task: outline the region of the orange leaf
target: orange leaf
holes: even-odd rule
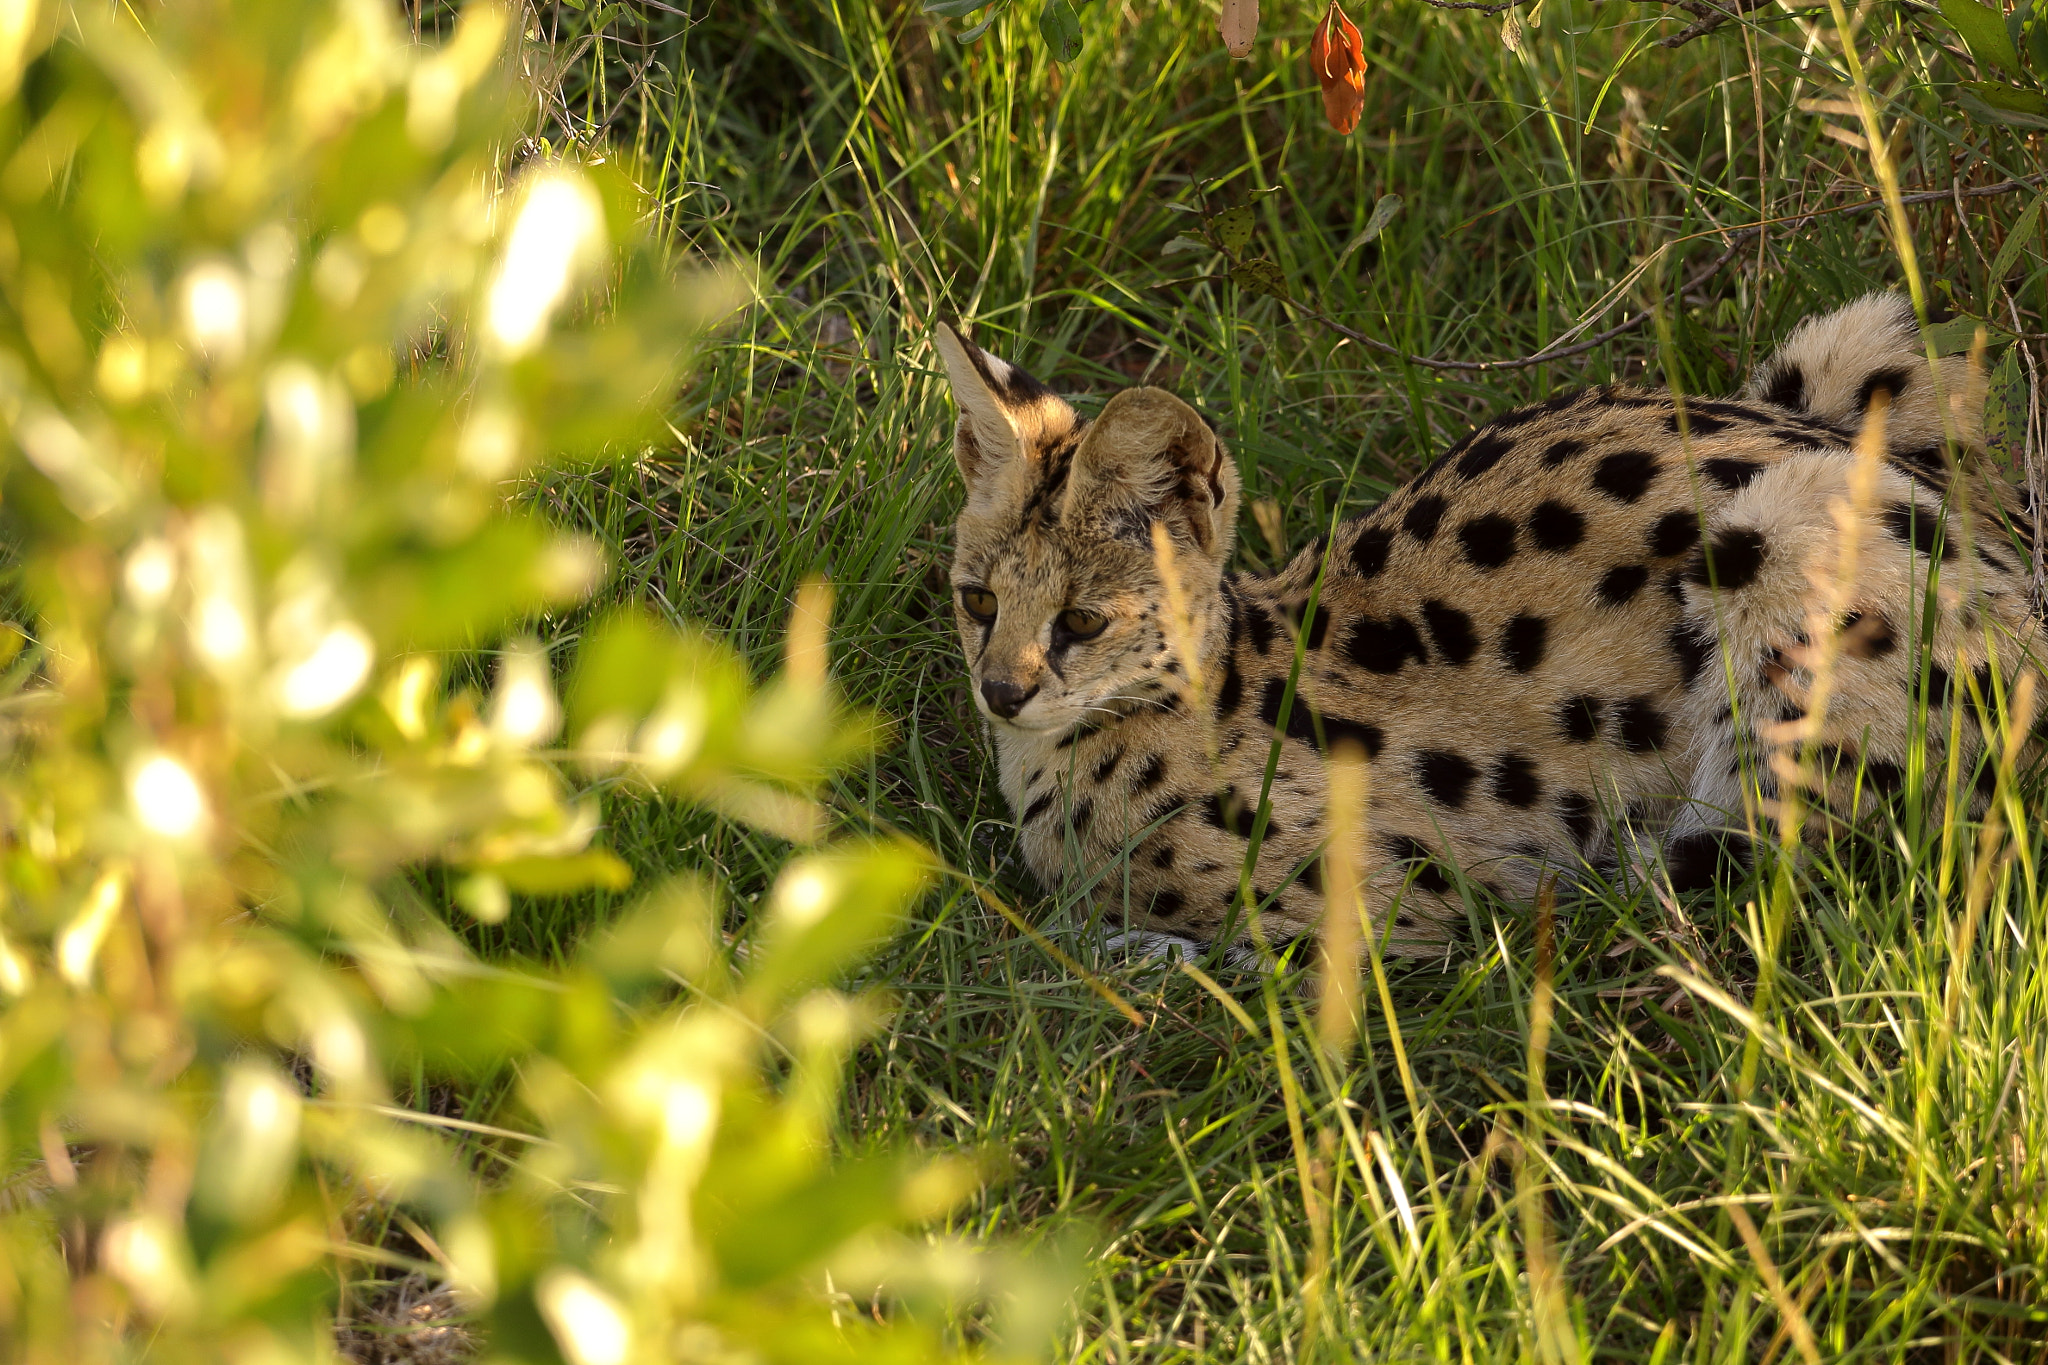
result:
[[[1364,76],[1366,65],[1360,32],[1333,0],[1329,9],[1313,34],[1309,51],[1311,68],[1321,86],[1327,122],[1341,134],[1350,134],[1358,124],[1364,103]]]

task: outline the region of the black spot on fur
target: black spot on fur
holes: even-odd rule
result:
[[[1554,442],[1545,451],[1541,458],[1542,464],[1548,468],[1554,468],[1561,465],[1584,450],[1586,445],[1581,439],[1565,438]]]
[[[1457,462],[1456,471],[1461,479],[1470,480],[1489,470],[1514,447],[1512,440],[1494,430],[1481,433],[1471,441]]]
[[[1886,795],[1894,794],[1902,789],[1904,780],[1903,770],[1896,764],[1889,761],[1866,759],[1864,770],[1866,781],[1878,793]]]
[[[1268,727],[1279,728],[1281,707],[1287,702],[1286,692],[1287,687],[1285,678],[1271,678],[1263,684],[1259,709],[1260,718]],[[1297,738],[1310,738],[1313,734],[1312,726],[1308,723],[1306,699],[1297,693],[1289,707],[1287,733]]]
[[[1998,770],[1995,759],[1988,752],[1981,756],[1971,785],[1980,800],[1972,801],[1972,814],[1981,814],[1984,807],[1996,794]]]
[[[1381,527],[1366,527],[1359,531],[1352,544],[1349,555],[1353,570],[1363,578],[1373,578],[1385,569],[1393,539],[1392,532]]]
[[[1433,495],[1418,499],[1408,509],[1403,519],[1404,529],[1419,542],[1427,543],[1433,539],[1447,506],[1446,501],[1442,497]]]
[[[1860,611],[1851,611],[1844,619],[1841,632],[1843,653],[1852,658],[1875,659],[1887,656],[1897,648],[1896,632],[1889,619],[1881,613],[1868,616]]]
[[[1585,516],[1554,500],[1546,500],[1531,512],[1528,525],[1531,537],[1539,549],[1554,553],[1567,552],[1583,540],[1585,532]]]
[[[1437,650],[1450,664],[1462,666],[1468,663],[1476,651],[1478,643],[1470,616],[1440,601],[1432,600],[1424,603],[1420,610]]]
[[[1715,652],[1711,638],[1700,636],[1689,623],[1681,622],[1674,625],[1667,634],[1667,643],[1673,654],[1679,668],[1682,687],[1689,689],[1697,679],[1703,668]]]
[[[1896,502],[1888,505],[1882,515],[1887,529],[1898,541],[1912,545],[1918,552],[1932,556],[1936,554],[1945,562],[1954,556],[1954,547],[1942,533],[1942,521],[1939,513],[1909,502]]]
[[[1076,834],[1083,833],[1092,822],[1093,808],[1092,800],[1085,797],[1073,804],[1067,821]]]
[[[1427,845],[1412,837],[1403,835],[1386,835],[1380,840],[1391,862],[1414,864],[1413,883],[1416,887],[1438,895],[1448,894],[1452,889],[1452,881],[1434,861],[1434,855]]]
[[[2007,563],[2002,557],[1995,553],[1980,540],[1976,547],[1976,551],[1981,560],[1989,567],[1996,572],[2009,574],[2013,572],[2012,566]]]
[[[1908,371],[1902,368],[1892,367],[1876,371],[1867,376],[1859,388],[1855,405],[1859,412],[1867,411],[1876,394],[1881,391],[1886,393],[1889,401],[1895,405],[1905,392],[1911,377]]]
[[[1092,773],[1093,783],[1100,784],[1107,780],[1117,767],[1124,756],[1122,747],[1113,747],[1099,759]]]
[[[1674,569],[1666,574],[1661,584],[1662,589],[1673,602],[1683,607],[1685,601],[1683,588],[1684,574],[1682,569]]]
[[[1468,446],[1475,433],[1469,433],[1425,466],[1407,485],[1410,492],[1419,490],[1436,479]]]
[[[1250,837],[1255,820],[1255,811],[1239,799],[1236,789],[1231,787],[1218,794],[1211,794],[1204,804],[1204,819],[1214,827],[1246,839]]]
[[[1581,793],[1568,791],[1557,796],[1555,804],[1558,814],[1575,846],[1583,847],[1592,836],[1595,826],[1595,809],[1590,799]]]
[[[1226,717],[1234,713],[1242,702],[1243,679],[1234,657],[1228,661],[1224,678],[1217,692],[1216,712],[1219,717]]]
[[[1902,452],[1895,452],[1887,456],[1887,462],[1913,478],[1921,479],[1939,489],[1946,486],[1949,471],[1940,445],[1936,444]]]
[[[1740,423],[1767,424],[1773,417],[1754,405],[1740,401],[1721,399],[1695,399],[1687,399],[1689,411],[1708,412]]]
[[[1558,705],[1556,712],[1557,723],[1565,738],[1576,743],[1591,743],[1597,736],[1604,703],[1597,696],[1581,694],[1567,698]]]
[[[1527,614],[1521,614],[1511,619],[1504,628],[1500,644],[1501,655],[1510,668],[1518,673],[1527,674],[1539,666],[1545,657],[1547,645],[1547,622],[1543,617]]]
[[[1761,533],[1752,528],[1736,527],[1719,531],[1702,553],[1696,553],[1687,566],[1687,578],[1703,587],[1716,584],[1723,589],[1739,589],[1754,581],[1764,562],[1768,547]]]
[[[1255,651],[1262,656],[1269,652],[1274,633],[1274,623],[1268,612],[1258,603],[1246,602],[1244,610],[1246,631]]]
[[[1166,764],[1163,756],[1155,753],[1148,759],[1135,778],[1133,786],[1134,791],[1145,791],[1157,786],[1164,779]]]
[[[1397,674],[1407,662],[1427,663],[1428,656],[1419,633],[1413,623],[1403,616],[1397,615],[1384,619],[1365,617],[1354,624],[1344,652],[1352,662],[1370,672],[1383,675]]]
[[[1497,568],[1511,560],[1516,552],[1517,526],[1510,518],[1495,514],[1489,514],[1471,519],[1460,526],[1457,533],[1466,558],[1477,567],[1489,570]]]
[[[1719,433],[1731,424],[1727,421],[1709,415],[1704,411],[1689,405],[1682,414],[1675,409],[1665,420],[1669,430],[1675,435],[1683,431],[1691,437],[1707,436]]]
[[[1838,444],[1847,441],[1847,436],[1823,428],[1818,424],[1787,424],[1781,423],[1770,431],[1770,436],[1781,444],[1797,447],[1801,446],[1810,447],[1820,444]]]
[[[1995,709],[1996,703],[1994,692],[1994,672],[1988,660],[1976,666],[1972,673],[1973,680],[1976,686],[1977,696],[1985,707]]]
[[[1600,405],[1627,410],[1639,410],[1647,408],[1667,409],[1670,401],[1666,396],[1654,396],[1616,384],[1601,387],[1593,391],[1593,401]]]
[[[1579,401],[1581,394],[1576,391],[1566,391],[1536,403],[1520,407],[1494,420],[1490,427],[1494,430],[1501,431],[1517,429],[1541,418],[1569,408]]]
[[[1049,789],[1029,805],[1022,816],[1020,824],[1027,825],[1031,824],[1051,806],[1057,795],[1057,788]]]
[[[1592,479],[1594,486],[1610,496],[1624,503],[1633,503],[1641,498],[1658,475],[1656,457],[1648,451],[1633,450],[1613,453],[1603,458],[1596,467]]]
[[[1654,524],[1647,538],[1649,552],[1655,558],[1667,558],[1681,554],[1692,548],[1699,538],[1699,519],[1691,510],[1678,510],[1665,515]]]
[[[1717,458],[1700,462],[1701,473],[1720,488],[1731,491],[1744,487],[1764,472],[1765,466],[1759,462],[1732,458]]]
[[[1491,789],[1495,797],[1503,803],[1521,809],[1532,807],[1540,797],[1542,789],[1535,762],[1526,754],[1510,752],[1500,755],[1495,761],[1491,775]]]
[[[1680,894],[1711,890],[1720,883],[1740,876],[1747,871],[1751,853],[1750,842],[1746,836],[1732,832],[1699,831],[1675,838],[1665,849],[1665,861],[1674,891]]]
[[[1384,740],[1383,732],[1372,724],[1325,714],[1321,719],[1323,734],[1329,748],[1333,749],[1347,741],[1361,749],[1369,759],[1377,757],[1383,746]]]
[[[1667,735],[1668,722],[1647,696],[1638,696],[1622,702],[1616,707],[1616,730],[1621,743],[1635,753],[1653,751],[1662,748]]]
[[[1155,893],[1149,911],[1155,918],[1170,919],[1178,916],[1185,907],[1184,898],[1176,890],[1164,889]]]
[[[1617,607],[1625,604],[1634,598],[1648,580],[1650,572],[1646,565],[1616,565],[1603,576],[1596,590],[1601,602],[1608,607]]]
[[[1307,612],[1306,619],[1302,628],[1306,649],[1313,650],[1321,648],[1326,638],[1330,617],[1328,609],[1319,604]]]
[[[1416,754],[1416,774],[1419,784],[1439,804],[1455,809],[1464,805],[1469,787],[1477,772],[1473,765],[1461,755],[1448,750],[1425,750]]]
[[[1786,363],[1775,368],[1764,385],[1763,394],[1766,401],[1776,406],[1795,411],[1803,410],[1805,406],[1806,378],[1798,365]]]

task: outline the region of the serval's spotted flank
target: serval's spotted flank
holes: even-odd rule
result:
[[[1803,324],[1733,402],[1615,386],[1574,392],[1514,411],[1471,433],[1377,507],[1317,540],[1273,576],[1230,571],[1240,478],[1221,441],[1193,407],[1157,387],[1118,392],[1090,422],[1036,380],[943,327],[937,338],[960,412],[954,448],[966,489],[952,573],[957,624],[1031,869],[1045,885],[1086,877],[1140,929],[1205,942],[1246,923],[1238,891],[1273,744],[1280,746],[1253,883],[1267,940],[1282,941],[1319,925],[1326,755],[1349,743],[1369,759],[1369,804],[1361,837],[1367,908],[1391,945],[1421,950],[1464,919],[1452,869],[1512,900],[1533,898],[1544,872],[1667,877],[1682,892],[1743,871],[1782,782],[1803,780],[1819,831],[1876,815],[1911,777],[1937,806],[1953,732],[1964,793],[1980,809],[1993,787],[1983,728],[2037,645],[2031,510],[1979,451],[1982,380],[1960,356],[1930,368],[1908,306],[1879,294]],[[1803,715],[1821,656],[1806,635],[1815,600],[1843,604],[1817,761],[1802,779],[1771,755]],[[1854,497],[1858,432],[1881,420],[1882,458]],[[1154,527],[1168,536],[1182,605],[1165,593]],[[1839,557],[1846,526],[1857,525],[1854,577],[1842,579]],[[1849,595],[1815,599],[1832,574]]]

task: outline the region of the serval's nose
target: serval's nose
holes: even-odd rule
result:
[[[1037,684],[1027,688],[1012,682],[990,679],[981,684],[982,694],[989,711],[1000,718],[1013,719],[1039,690]]]

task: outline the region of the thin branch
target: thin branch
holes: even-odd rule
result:
[[[1766,5],[1771,0],[1735,0],[1732,7],[1716,4],[1709,0],[1681,0],[1681,7],[1697,16],[1696,21],[1678,34],[1659,40],[1658,47],[1676,48],[1717,29],[1727,23]]]
[[[1489,15],[1499,14],[1519,7],[1530,0],[1505,0],[1501,3],[1485,3],[1481,0],[1424,0],[1431,7],[1444,10],[1474,11]]]
[[[1583,354],[1649,321],[1655,309],[1645,308],[1590,338],[1573,345],[1513,359],[1492,361],[1445,360],[1411,354],[1345,325],[1317,309],[1287,297],[1283,300],[1347,339],[1378,353],[1432,370],[1467,373],[1482,373],[1522,369]],[[1710,262],[1687,278],[1676,293],[1681,298],[1719,272],[1747,242],[1762,235],[1769,228],[1790,223],[1794,232],[1821,218],[1865,212],[1884,207],[1884,199],[1879,198],[1770,219],[1728,231],[1723,239],[1727,246]],[[2042,185],[2048,175],[2036,175],[1962,190],[1944,189],[1901,195],[1901,204],[1995,197]]]

